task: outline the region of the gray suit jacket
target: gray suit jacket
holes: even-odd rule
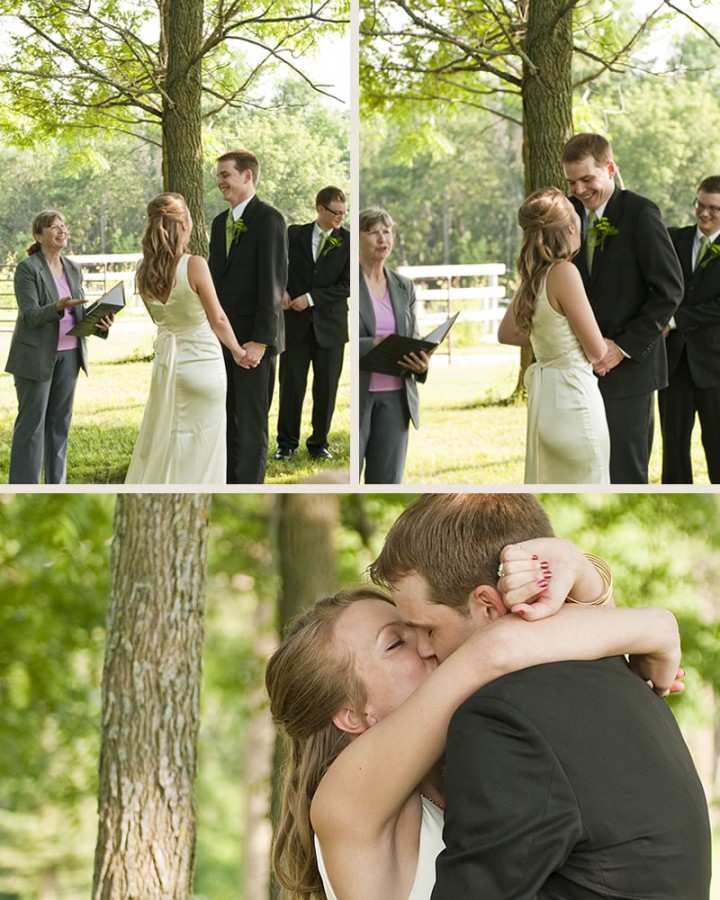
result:
[[[385,269],[392,307],[395,315],[397,333],[401,335],[419,337],[415,311],[416,297],[413,282],[390,269]],[[375,336],[376,322],[371,299],[365,280],[361,271],[360,276],[359,303],[360,327],[360,356],[367,354],[372,348]],[[426,373],[418,377],[410,373],[404,378],[405,391],[411,420],[415,428],[419,428],[419,400],[417,382],[425,381]],[[359,417],[361,422],[368,398],[371,373],[360,369],[360,404]]]
[[[15,294],[19,309],[5,371],[15,375],[35,381],[48,381],[52,376],[57,348],[60,316],[54,306],[60,298],[53,276],[41,250],[22,260],[17,267],[14,280]],[[71,291],[72,297],[78,299],[84,297],[80,266],[63,256],[62,263]],[[87,372],[87,354],[85,338],[79,338],[79,358],[81,367]],[[80,322],[85,313],[83,307],[77,306],[72,309],[76,322]],[[100,336],[107,336],[106,332],[95,332]]]

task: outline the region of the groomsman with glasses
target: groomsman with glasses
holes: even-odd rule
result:
[[[307,440],[308,455],[315,459],[333,459],[328,440],[343,363],[344,346],[348,339],[348,298],[350,290],[350,232],[341,225],[347,213],[346,194],[339,187],[327,186],[316,195],[316,221],[307,224],[289,226],[288,231],[289,252],[288,281],[283,304],[284,311],[286,346],[280,357],[279,372],[280,390],[276,460],[291,460],[299,446],[302,412],[310,364],[313,370],[311,433]]]
[[[691,454],[691,436],[697,412],[700,421],[703,445],[710,483],[720,484],[720,261],[720,175],[706,177],[698,187],[694,205],[696,224],[685,227],[668,229],[681,265],[684,281],[684,297],[665,333],[669,372],[669,385],[658,393],[663,444],[662,482],[668,484],[689,484],[693,482]]]

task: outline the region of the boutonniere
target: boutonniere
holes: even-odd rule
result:
[[[716,244],[711,244],[706,251],[705,256],[700,265],[700,268],[703,269],[714,259],[720,256],[720,245]]]
[[[343,242],[342,239],[334,237],[330,237],[326,240],[322,255],[322,256],[326,256],[330,251],[341,246]]]
[[[607,239],[618,234],[618,229],[614,227],[605,215],[591,225],[587,238],[588,241],[592,247],[603,249]]]
[[[233,234],[232,243],[234,244],[238,242],[240,236],[248,231],[248,229],[241,216],[234,222],[233,229]]]

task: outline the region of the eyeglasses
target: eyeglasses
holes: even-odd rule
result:
[[[319,204],[334,217],[345,218],[347,214],[345,211],[340,211],[334,210],[324,204]]]
[[[720,215],[720,206],[706,205],[697,200],[695,200],[693,205],[695,210],[700,213],[707,211],[710,215],[715,216]]]

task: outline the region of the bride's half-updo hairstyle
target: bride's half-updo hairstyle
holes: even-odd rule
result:
[[[366,599],[377,599],[390,602],[386,594],[370,586],[362,586],[343,591],[319,601],[290,625],[281,643],[267,665],[265,680],[273,719],[282,729],[288,742],[288,758],[284,776],[281,807],[272,856],[274,872],[278,882],[293,900],[313,900],[325,897],[317,864],[310,818],[310,806],[318,785],[328,768],[350,741],[351,737],[332,722],[333,716],[344,706],[350,705],[358,711],[364,708],[366,696],[365,688],[357,673],[355,661],[336,636],[337,621],[354,602]]]
[[[176,193],[163,193],[154,198],[147,206],[147,214],[148,218],[141,241],[143,256],[136,270],[136,292],[145,299],[165,299],[169,293],[173,283],[177,264],[182,254],[187,233],[181,226],[189,224],[189,212],[184,197]]]
[[[568,228],[573,222],[573,208],[563,193],[555,188],[544,188],[531,193],[518,210],[518,223],[524,232],[516,265],[520,278],[520,283],[512,301],[518,330],[526,335],[530,333],[537,297],[548,269],[555,262],[572,259],[574,253]]]

